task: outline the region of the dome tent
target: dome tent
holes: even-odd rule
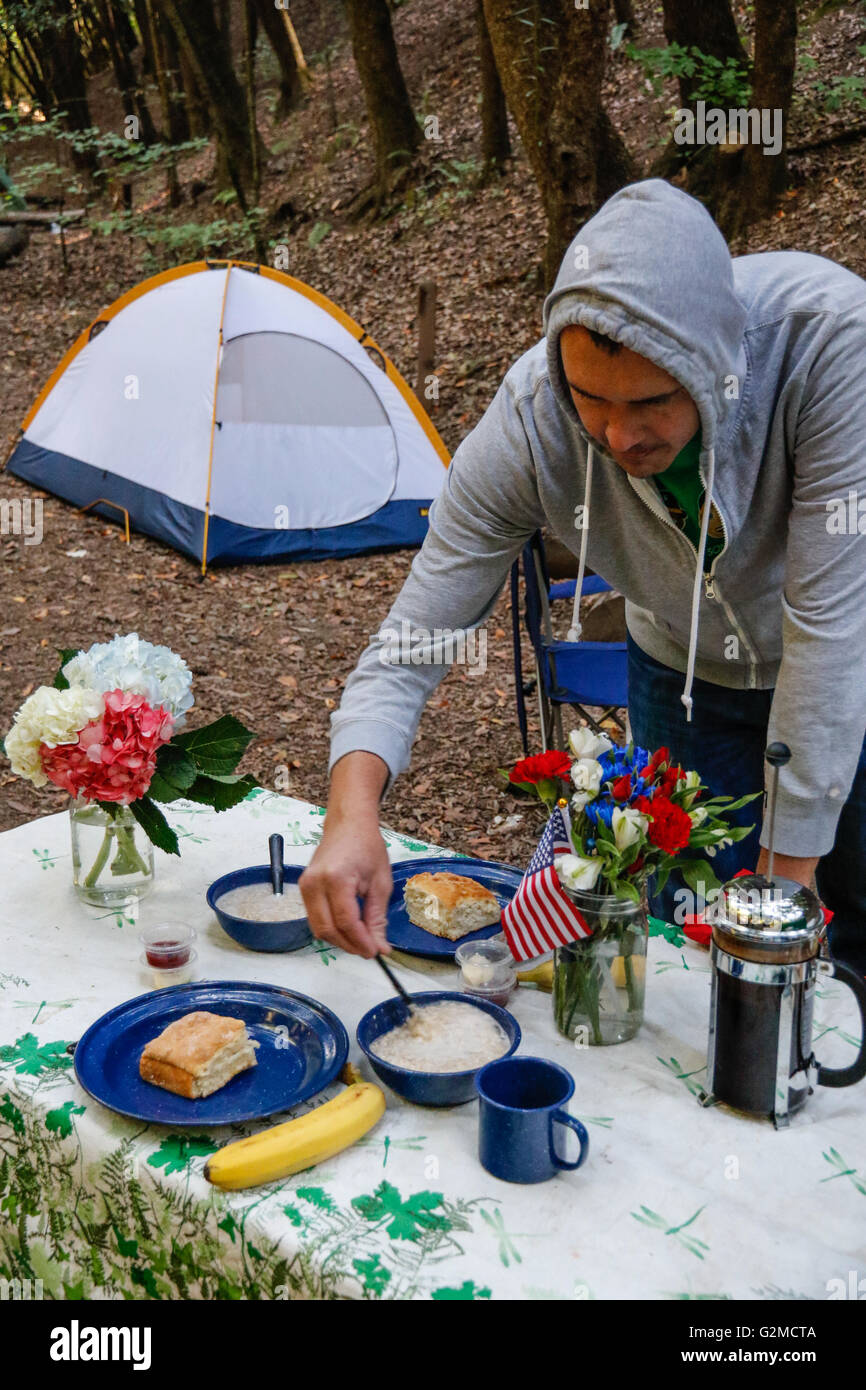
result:
[[[181,266],[144,281],[110,306],[78,338],[46,384],[22,425],[22,435],[6,467],[18,477],[76,504],[115,517],[124,511],[133,526],[202,563],[324,558],[420,544],[427,530],[427,508],[440,489],[450,457],[428,416],[395,367],[362,328],[323,295],[280,271],[236,261],[202,261]]]

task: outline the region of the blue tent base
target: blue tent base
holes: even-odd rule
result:
[[[89,506],[101,497],[114,506],[93,505],[92,511],[116,522],[119,507],[128,511],[131,529],[158,539],[197,562],[201,562],[204,530],[204,511],[174,501],[161,492],[22,439],[7,464],[8,471],[32,485],[52,493],[78,507]],[[430,499],[406,499],[390,502],[359,521],[335,527],[295,529],[257,528],[240,525],[212,515],[208,527],[207,566],[335,558],[420,546],[427,534]]]

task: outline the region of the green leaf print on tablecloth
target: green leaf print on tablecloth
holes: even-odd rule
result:
[[[51,1131],[57,1133],[62,1137],[67,1137],[72,1133],[73,1127],[72,1115],[80,1115],[85,1113],[85,1106],[75,1106],[74,1101],[70,1100],[59,1107],[46,1113],[45,1120],[46,1128]]]
[[[678,1242],[691,1253],[703,1260],[705,1256],[703,1252],[708,1251],[709,1247],[706,1243],[691,1235],[687,1236],[681,1233],[698,1218],[704,1210],[703,1205],[685,1221],[676,1225],[669,1224],[666,1219],[642,1204],[640,1211],[631,1213],[634,1218],[646,1225],[659,1230],[666,1236],[673,1235]]]
[[[468,1301],[484,1299],[488,1300],[492,1297],[490,1288],[476,1286],[474,1281],[468,1280],[459,1288],[441,1288],[433,1291],[430,1296],[434,1300],[461,1300]]]
[[[403,1201],[398,1190],[390,1183],[383,1181],[372,1196],[360,1196],[352,1199],[352,1205],[369,1221],[383,1221],[388,1235],[394,1240],[418,1241],[425,1231],[450,1229],[447,1218],[435,1213],[433,1209],[443,1205],[443,1194],[424,1191],[414,1194]]]
[[[666,1068],[672,1072],[677,1079],[682,1081],[691,1094],[697,1095],[703,1091],[702,1084],[693,1079],[706,1071],[706,1063],[690,1072],[685,1071],[677,1059],[672,1057],[667,1060],[659,1056],[657,1060]]]
[[[0,1047],[0,1063],[15,1063],[14,1071],[19,1074],[38,1075],[45,1071],[61,1071],[71,1068],[73,1064],[72,1059],[67,1053],[68,1041],[58,1041],[40,1045],[35,1035],[28,1032],[17,1039],[13,1045]]]
[[[147,1162],[151,1167],[163,1167],[166,1175],[183,1171],[193,1157],[205,1157],[215,1152],[218,1146],[211,1141],[207,1135],[194,1135],[172,1134],[161,1141],[158,1152],[149,1155]]]
[[[353,1260],[352,1264],[361,1279],[364,1292],[379,1298],[391,1279],[391,1272],[381,1264],[378,1255],[374,1255],[370,1260]]]
[[[835,1148],[831,1148],[822,1155],[826,1161],[836,1168],[836,1172],[820,1180],[823,1183],[830,1182],[839,1177],[848,1177],[856,1190],[862,1195],[866,1196],[866,1179],[859,1176],[856,1168],[849,1167]]]

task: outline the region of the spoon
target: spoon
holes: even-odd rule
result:
[[[282,835],[274,833],[269,838],[271,881],[273,893],[278,896],[283,894],[284,860],[284,841]]]
[[[375,958],[378,963],[405,1004],[407,1008],[409,1018],[415,1017],[415,1006],[410,996],[402,984],[387,964],[380,953],[376,953]]]

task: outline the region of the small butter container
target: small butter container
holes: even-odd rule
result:
[[[455,952],[455,960],[461,971],[461,987],[463,992],[504,1007],[516,985],[516,966],[505,939],[501,935],[487,940],[462,943]]]
[[[179,965],[166,965],[156,966],[149,960],[146,952],[142,953],[139,959],[142,965],[150,971],[153,982],[153,988],[158,989],[188,983],[194,976],[197,953],[194,949],[190,949],[186,962]]]
[[[138,936],[145,948],[140,962],[151,968],[155,989],[186,983],[192,978],[194,963],[198,956],[192,945],[196,935],[195,930],[184,923],[163,920],[144,928]]]

